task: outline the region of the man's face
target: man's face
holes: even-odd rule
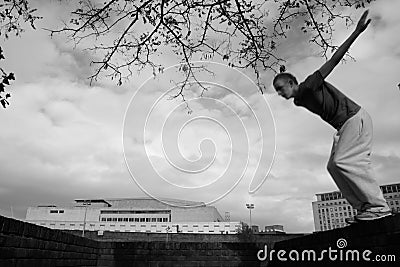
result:
[[[286,99],[290,99],[290,98],[294,97],[294,93],[295,87],[294,89],[294,84],[291,80],[279,79],[274,83],[274,87],[278,94]]]

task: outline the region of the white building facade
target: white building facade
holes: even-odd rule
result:
[[[346,226],[345,218],[354,217],[357,213],[357,211],[353,209],[347,201],[339,191],[335,191],[333,192],[316,194],[317,200],[318,201],[312,202],[313,215],[314,219],[315,231],[325,231]],[[395,184],[392,184],[380,186],[384,196],[390,208],[395,212],[400,211],[400,184],[399,183]]]
[[[86,200],[80,199],[75,201],[74,205],[59,206],[51,205],[32,207],[28,208],[25,221],[54,229],[67,230],[96,231],[100,233],[105,231],[120,232],[185,233],[230,234],[235,234],[241,226],[240,222],[228,222],[223,219],[217,209],[212,206],[207,206],[203,203],[179,200],[168,200],[168,204],[172,202],[177,206],[171,206],[154,199],[148,198],[137,198],[133,199],[90,199]]]

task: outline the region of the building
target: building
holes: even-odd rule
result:
[[[352,208],[347,201],[342,195],[340,191],[335,191],[333,192],[317,194],[316,193],[317,201],[312,203],[313,213],[314,219],[315,231],[324,231],[342,227],[346,226],[345,218],[354,217],[358,212]],[[390,208],[394,211],[400,211],[400,183],[396,184],[392,184],[380,186],[384,196]]]
[[[189,233],[197,233],[232,234],[236,233],[241,226],[239,222],[226,222],[215,207],[206,205],[201,202],[168,199],[168,203],[174,204],[177,206],[171,206],[151,198],[137,198],[133,199],[79,199],[70,205],[59,206],[53,205],[49,205],[33,207],[28,208],[25,221],[54,229],[69,230],[96,231],[100,234],[105,231],[122,232]]]
[[[265,226],[265,232],[270,233],[285,233],[283,225],[268,225],[270,226]]]

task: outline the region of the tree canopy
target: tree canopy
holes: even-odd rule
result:
[[[224,60],[230,67],[250,69],[254,71],[260,91],[264,92],[265,86],[260,79],[260,71],[270,70],[276,72],[283,67],[284,61],[277,51],[277,46],[287,35],[290,30],[294,28],[306,34],[310,42],[318,47],[323,57],[337,48],[332,42],[335,23],[341,21],[348,25],[352,23],[351,17],[342,10],[363,8],[373,0],[107,0],[103,1],[93,0],[81,0],[70,4],[75,4],[67,22],[60,28],[48,29],[52,35],[64,33],[81,49],[92,51],[95,56],[92,62],[94,68],[90,80],[95,81],[102,75],[108,76],[120,85],[136,71],[151,68],[155,75],[164,69],[161,58],[164,53],[172,53],[176,55],[186,76],[185,82],[195,77],[194,67],[190,62],[194,60]],[[20,23],[28,23],[35,29],[34,22],[42,17],[35,16],[36,9],[31,9],[27,0],[5,0],[0,6],[0,34],[6,38],[11,34],[20,35],[23,30]],[[8,73],[1,69],[3,81],[0,86],[0,93],[5,93],[4,89],[14,77],[13,73]],[[10,95],[8,92],[1,100],[4,108]],[[0,51],[0,60],[4,58],[2,49]],[[184,81],[180,94],[185,86]]]
[[[94,60],[95,69],[90,79],[95,81],[102,72],[116,80],[119,85],[132,75],[132,71],[149,67],[156,73],[164,68],[158,59],[163,52],[171,51],[179,58],[188,77],[194,76],[191,60],[211,60],[217,57],[228,62],[229,66],[240,68],[250,68],[254,70],[260,90],[264,88],[259,78],[260,70],[268,70],[277,71],[284,60],[276,53],[277,44],[281,39],[286,37],[289,30],[296,26],[310,38],[310,42],[318,46],[321,51],[321,55],[326,57],[328,52],[337,48],[332,41],[335,22],[341,20],[348,24],[352,22],[351,17],[342,13],[345,8],[362,8],[373,0],[201,0],[114,0],[104,1],[80,0],[78,6],[71,14],[70,21],[59,29],[51,30],[51,34],[66,33],[77,44],[84,44],[86,48],[100,55],[99,60]]]
[[[12,35],[20,36],[24,30],[23,25],[27,23],[34,29],[35,29],[34,23],[42,17],[35,15],[36,9],[32,9],[29,5],[28,0],[4,0],[0,5],[0,37],[7,39]],[[8,98],[12,97],[10,92],[6,91],[6,86],[10,85],[10,82],[15,79],[14,73],[10,72],[11,73],[6,72],[3,68],[0,67],[0,72],[1,77],[0,82],[0,103],[4,109],[9,105]],[[0,45],[0,60],[5,60],[4,51]]]

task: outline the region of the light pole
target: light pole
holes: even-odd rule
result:
[[[85,233],[86,220],[87,210],[87,206],[90,205],[90,201],[85,201],[81,204],[85,206],[84,220],[83,224],[83,228],[82,237],[84,237]]]
[[[254,204],[250,203],[251,204],[246,204],[246,206],[249,210],[250,214],[250,228],[252,232],[252,223],[251,214],[251,210],[254,209]]]

